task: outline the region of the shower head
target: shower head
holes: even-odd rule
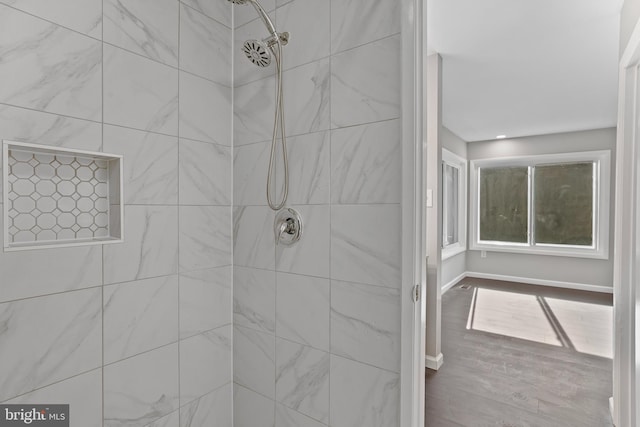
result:
[[[257,40],[249,40],[244,43],[242,50],[245,54],[248,59],[256,65],[263,67],[267,67],[271,62],[271,55],[270,50],[265,42]]]
[[[241,5],[246,3],[248,1],[246,0],[228,0],[231,2],[235,4],[239,4]]]

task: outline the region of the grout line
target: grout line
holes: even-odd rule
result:
[[[231,256],[230,289],[230,320],[231,324],[230,331],[230,367],[231,397],[231,412],[230,417],[232,427],[235,423],[235,385],[234,380],[235,358],[234,346],[235,340],[234,302],[235,294],[235,238],[234,231],[235,227],[234,208],[235,200],[234,196],[235,176],[235,156],[236,152],[235,141],[235,133],[234,129],[235,123],[235,84],[234,80],[235,74],[235,52],[234,45],[236,32],[235,27],[235,5],[231,5],[231,18],[230,63],[231,67],[230,74],[232,84],[230,100],[230,139],[229,141],[231,149],[229,163],[230,161],[230,187],[226,190],[230,192],[229,197],[231,204],[229,208],[230,212],[230,252]]]
[[[66,381],[74,379],[78,377],[98,370],[103,371],[102,366],[98,366],[85,371],[83,371],[78,373],[60,380],[42,386],[28,391],[12,397],[5,400],[0,401],[0,404],[3,404],[17,398],[19,398],[30,394],[43,389],[49,387],[59,384]]]
[[[177,109],[178,115],[176,128],[178,136],[177,165],[176,163],[177,171],[176,177],[177,183],[177,201],[178,205],[176,218],[177,224],[176,249],[178,277],[177,275],[178,297],[176,302],[177,306],[177,365],[178,395],[178,420],[182,415],[182,407],[179,405],[182,400],[181,363],[181,329],[180,318],[181,284],[181,277],[179,273],[181,269],[180,262],[180,236],[181,232],[180,227],[180,216],[181,210],[180,197],[181,193],[180,188],[180,171],[181,167],[180,158],[180,153],[181,145],[180,136],[181,130],[180,126],[181,122],[181,116],[180,99],[181,89],[180,84],[181,80],[180,76],[181,60],[182,53],[180,48],[181,44],[181,23],[182,19],[181,12],[182,10],[180,1],[178,7],[178,31],[177,44],[178,48],[177,55],[178,70],[177,77]]]
[[[101,424],[104,427],[105,413],[105,323],[104,302],[105,282],[105,245],[101,245],[101,305],[102,322],[101,374],[102,378],[101,391],[101,414]],[[101,40],[101,102],[101,151],[104,152],[105,132],[104,120],[105,100],[105,92],[104,88],[105,76],[104,65],[105,61],[104,36],[104,0],[101,0]],[[125,207],[123,206],[121,210],[123,218],[120,218],[121,237],[125,238],[122,233],[125,223]],[[124,199],[125,195],[121,193],[121,203],[124,203]],[[124,193],[124,183],[121,183],[121,191]],[[124,156],[121,165],[122,171],[124,168]],[[111,222],[109,217],[109,224]]]
[[[329,198],[328,220],[329,226],[329,278],[332,277],[332,213],[333,209],[332,196],[333,168],[332,159],[333,131],[329,131],[328,137],[329,151],[329,183],[328,188]],[[332,296],[333,280],[329,279],[329,310],[328,317],[329,337],[328,354],[329,352],[328,382],[329,393],[328,404],[327,424],[330,424],[332,419],[331,396],[331,374],[332,346],[333,332],[331,315],[332,311]],[[328,89],[329,127],[332,128],[333,118],[332,101],[331,96],[333,68],[333,55],[331,54],[333,46],[333,39],[332,35],[333,28],[331,16],[332,12],[332,1],[329,1],[329,70]]]

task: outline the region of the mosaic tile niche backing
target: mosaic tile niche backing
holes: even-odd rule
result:
[[[104,240],[116,237],[110,234],[110,220],[111,209],[109,197],[110,175],[110,163],[107,159],[56,152],[34,152],[10,148],[6,152],[7,156],[8,176],[4,177],[7,185],[6,205],[5,247],[20,246],[27,244],[49,244]]]

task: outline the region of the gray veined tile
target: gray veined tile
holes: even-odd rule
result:
[[[106,364],[177,341],[178,337],[178,276],[165,276],[167,277],[154,278],[114,285],[105,286],[103,298],[104,312],[104,360]]]
[[[236,86],[234,90],[234,118],[233,122],[234,130],[233,136],[234,142],[234,146],[242,145],[265,141],[271,141],[273,129],[275,105],[275,87],[276,83],[273,77],[268,77],[240,86]]]
[[[104,367],[104,427],[139,426],[146,426],[179,408],[178,351],[178,344],[175,343]]]
[[[180,206],[180,236],[179,240],[180,254],[180,271],[184,272],[194,270],[232,265],[231,228],[231,207],[201,206]]]
[[[267,203],[265,191],[267,178],[271,143],[269,142],[259,143],[236,147],[234,150],[234,165],[233,169],[234,179],[233,184],[234,200],[234,204],[239,205],[266,205]]]
[[[101,284],[102,269],[101,248],[96,246],[60,248],[53,250],[37,250],[10,252],[0,251],[0,271],[2,271],[2,292],[0,292],[0,302],[8,301],[42,295],[97,286]],[[3,221],[0,214],[0,226]]]
[[[227,1],[207,0],[181,0],[183,4],[185,4],[193,8],[214,19],[230,28],[232,27],[231,17],[232,13],[232,3]]]
[[[276,378],[276,400],[288,407],[324,423],[328,423],[329,417],[329,353],[317,350],[281,339],[277,339],[276,348],[277,355]]]
[[[245,207],[234,207],[234,265],[274,270],[275,268],[275,241],[273,229],[274,215],[273,211],[269,208],[265,206],[243,206]]]
[[[181,139],[179,160],[180,204],[187,205],[231,205],[232,162],[231,148],[213,144]]]
[[[102,146],[102,124],[90,121],[61,116],[54,114],[5,105],[0,105],[0,133],[3,139],[48,145],[60,146],[93,151],[100,151]],[[2,169],[1,161],[2,155],[0,152],[0,173]],[[0,197],[2,196],[1,183],[0,185]]]
[[[28,108],[92,120],[100,120],[102,112],[102,43],[67,29],[0,4],[0,57],[4,58],[0,66],[0,79],[3,83],[0,87],[0,102]]]
[[[320,422],[300,413],[288,408],[285,406],[280,404],[276,404],[276,425],[279,427],[326,427],[326,424],[320,423]]]
[[[303,236],[295,245],[290,246],[276,245],[276,267],[278,271],[324,277],[329,277],[330,269],[330,209],[328,205],[307,205],[303,206],[290,206],[301,214],[303,225]]]
[[[173,274],[177,273],[178,255],[178,208],[169,206],[131,206],[125,206],[125,242],[117,245],[108,245],[103,248],[104,256],[104,283],[108,284]]]
[[[69,404],[72,411],[73,423],[85,427],[102,427],[102,369],[96,369],[20,396],[2,403],[7,404],[32,404],[35,402],[45,402],[48,404]]]
[[[398,290],[376,286],[354,284],[334,280],[331,284],[331,353],[339,355],[382,368],[396,372],[400,371],[400,333],[400,294]]]
[[[275,339],[274,335],[257,331],[235,325],[234,330],[233,355],[234,360],[233,367],[233,374],[234,382],[250,389],[272,399],[275,398]]]
[[[174,137],[115,126],[104,125],[104,151],[113,154],[122,154],[124,158],[124,196],[125,204],[148,204],[168,205],[177,204],[178,192],[178,139]]]
[[[199,427],[203,426],[220,427],[233,427],[233,423],[232,419],[233,413],[233,385],[230,383],[182,407],[180,413],[180,427]]]
[[[393,36],[333,56],[331,74],[331,123],[334,128],[378,121],[400,117],[401,110],[400,87],[400,36]]]
[[[276,336],[324,350],[329,352],[330,322],[329,318],[330,306],[330,281],[327,279],[289,274],[278,273],[277,277],[276,324]]]
[[[330,394],[331,415],[330,422],[331,427],[397,427],[399,420],[400,379],[398,374],[331,355]]]
[[[401,277],[400,269],[401,261],[401,210],[399,205],[364,205],[360,206],[331,206],[331,273],[332,279],[377,285],[395,288],[399,288]]]
[[[265,397],[237,384],[234,384],[234,400],[233,404],[234,416],[234,427],[275,427],[274,423],[275,411],[275,404],[274,400]]]
[[[194,401],[232,381],[232,329],[231,324],[220,328],[197,335],[181,341],[180,346],[180,397],[181,405]]]
[[[287,153],[289,161],[289,188],[287,204],[292,205],[321,204],[329,204],[330,176],[330,136],[329,131],[324,131],[287,138]],[[277,167],[278,182],[283,181],[283,167]]]
[[[232,118],[231,99],[231,88],[184,72],[180,72],[180,137],[195,140],[215,143],[226,146],[231,146],[231,122]]]
[[[112,46],[104,44],[104,122],[149,131],[173,135],[177,135],[178,125],[178,71],[168,66]]]
[[[104,0],[104,41],[163,63],[173,66],[178,66],[178,3],[174,0]]]
[[[282,32],[286,31],[290,33],[289,43],[283,48],[284,69],[289,69],[296,66],[314,61],[329,56],[330,52],[330,2],[313,0],[294,0],[276,9],[276,16],[278,31]]]
[[[100,151],[102,144],[102,124],[91,121],[72,118],[44,112],[6,105],[0,105],[0,131],[3,139],[15,140],[33,143],[96,151]]]
[[[189,7],[182,5],[180,15],[180,68],[223,85],[232,87],[232,65],[231,44],[232,30],[224,25]]]
[[[2,3],[63,26],[85,34],[92,37],[100,39],[102,35],[102,0],[59,0],[52,2],[49,0],[2,0]]]
[[[0,402],[13,397],[99,367],[101,363],[101,290],[94,288],[0,304],[0,373]]]
[[[180,337],[183,338],[223,326],[232,323],[232,291],[231,274],[232,266],[182,273],[180,277]]]
[[[255,19],[258,19],[258,16],[254,8],[248,3],[243,5],[234,5],[234,24],[236,28]],[[260,3],[264,9],[268,12],[272,20],[274,20],[274,16],[273,12],[276,6],[276,0],[262,0]]]
[[[276,275],[274,271],[261,270],[236,266],[234,270],[233,304],[234,316],[234,325],[246,327],[270,333],[275,333],[276,327],[276,313],[276,302],[275,298],[276,292]]]
[[[283,88],[285,104],[285,125],[288,135],[296,135],[328,129],[330,125],[330,111],[329,92],[330,74],[329,59],[324,59],[289,70],[283,73]]]
[[[334,130],[331,133],[331,193],[332,203],[348,204],[375,203],[401,203],[401,129],[399,120],[391,120],[382,122]]]
[[[143,427],[180,427],[180,410],[176,410],[165,416],[152,422],[152,423],[146,425]]]
[[[332,53],[338,52],[370,42],[400,32],[401,26],[400,13],[401,9],[397,3],[385,0],[331,0],[331,35]]]

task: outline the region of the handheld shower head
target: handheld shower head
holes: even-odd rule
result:
[[[256,65],[263,67],[267,67],[271,62],[271,55],[270,50],[265,42],[257,40],[249,40],[244,43],[242,50],[248,59]]]
[[[230,1],[231,3],[238,4],[244,4],[248,1],[246,0],[227,0]]]

